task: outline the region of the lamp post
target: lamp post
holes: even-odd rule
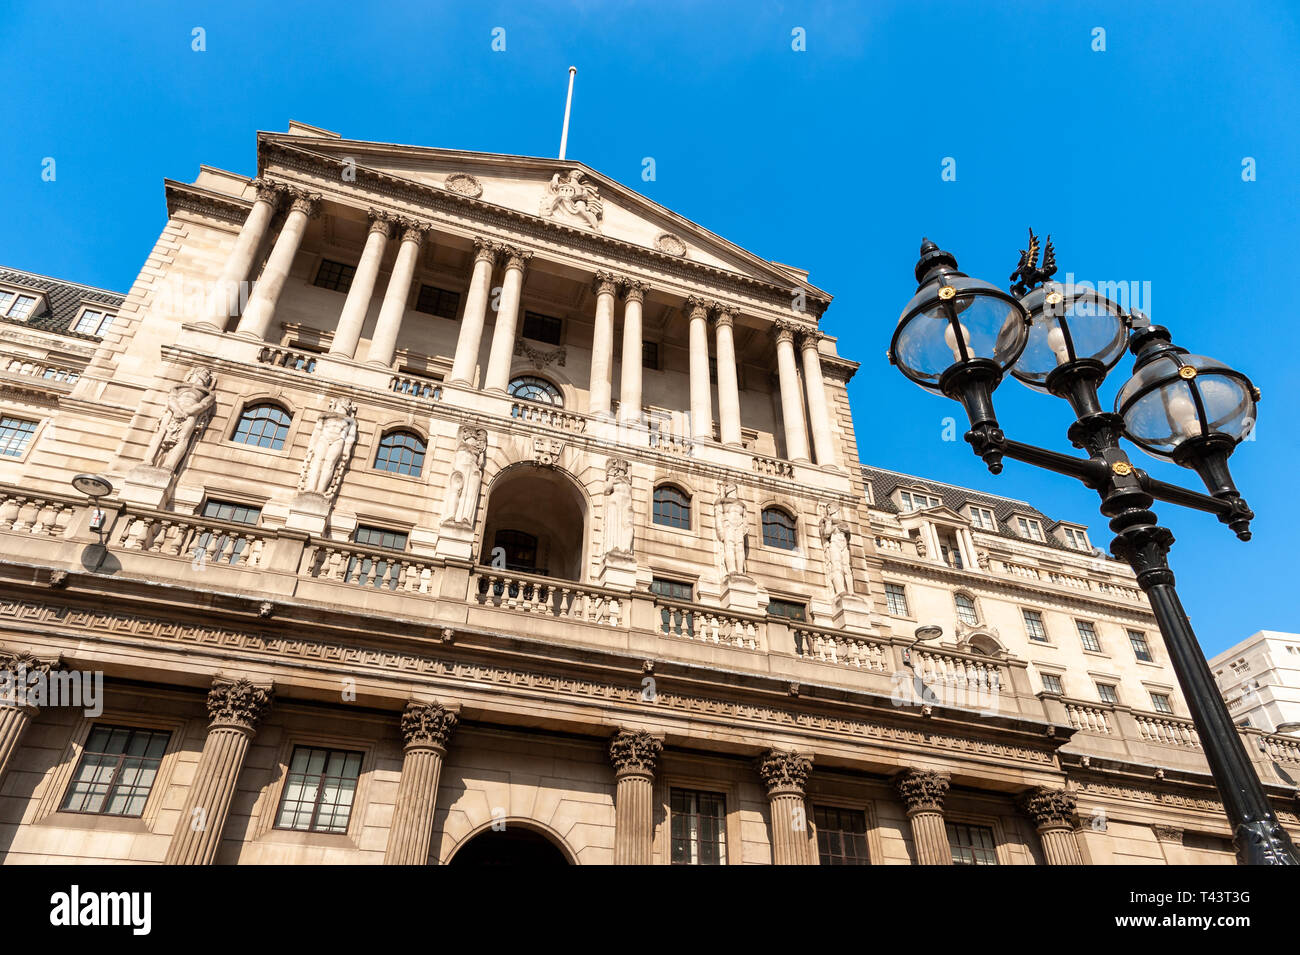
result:
[[[996,475],[1007,457],[1075,478],[1097,492],[1114,537],[1110,550],[1130,564],[1155,614],[1233,831],[1238,860],[1243,864],[1300,864],[1290,838],[1278,823],[1179,600],[1167,556],[1174,539],[1150,508],[1156,499],[1214,514],[1245,542],[1253,514],[1231,480],[1227,458],[1254,426],[1258,390],[1239,372],[1173,345],[1168,331],[1102,297],[1090,288],[1052,282],[1057,267],[1049,236],[1040,268],[1038,239],[1030,232],[1030,249],[1022,252],[1010,294],[958,271],[956,258],[924,239],[916,268],[917,292],[902,313],[890,346],[889,360],[919,386],[961,402],[971,423],[965,439]],[[1088,458],[1061,453],[1006,439],[993,410],[993,392],[1008,372],[1029,387],[1068,400],[1076,416],[1066,435]],[[1155,479],[1133,466],[1119,441],[1125,436],[1147,452],[1198,472],[1209,491],[1208,495]],[[1102,410],[1097,389],[1128,346],[1136,358],[1133,376],[1118,393],[1114,413]]]
[[[72,486],[90,499],[94,510],[91,517],[90,528],[98,534],[98,543],[88,549],[93,558],[88,567],[92,572],[97,571],[102,564],[107,553],[104,537],[106,518],[100,506],[100,499],[112,493],[113,489],[112,483],[100,475],[83,473],[75,476],[71,481]]]

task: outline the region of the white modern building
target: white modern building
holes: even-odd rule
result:
[[[1271,732],[1300,734],[1300,634],[1265,630],[1256,633],[1210,660],[1211,670],[1237,724]]]

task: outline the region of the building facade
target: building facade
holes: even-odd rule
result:
[[[256,179],[204,167],[194,183],[166,182],[169,220],[127,296],[0,271],[3,436],[0,441],[0,671],[25,674],[25,691],[0,710],[0,851],[8,863],[119,860],[146,863],[1016,864],[1232,862],[1227,827],[1151,614],[1127,567],[1092,550],[1084,525],[1055,522],[1025,504],[860,465],[845,386],[857,370],[822,325],[830,298],[799,269],[761,259],[579,163],[361,142],[293,122],[285,134],[258,134]],[[1295,740],[1242,729],[1285,825],[1294,827]]]
[[[1239,726],[1256,728],[1267,733],[1300,734],[1300,634],[1271,631],[1260,631],[1210,659],[1210,667],[1232,715]]]

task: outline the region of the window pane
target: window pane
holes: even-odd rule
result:
[[[725,798],[720,794],[672,789],[670,795],[670,860],[672,864],[693,865],[725,865]]]
[[[767,605],[767,614],[773,616],[796,621],[806,621],[806,605],[801,603],[773,598]]]
[[[1095,652],[1101,652],[1101,647],[1094,626],[1091,622],[1085,621],[1076,621],[1076,624],[1082,645],[1084,649]]]
[[[1059,676],[1052,674],[1043,674],[1042,678],[1044,689],[1048,692],[1059,694],[1063,693],[1063,688]]]
[[[867,852],[865,814],[861,812],[827,807],[814,807],[814,821],[816,829],[820,865],[868,865],[869,861]]]
[[[260,404],[245,409],[240,417],[232,440],[253,446],[278,450],[283,448],[291,420],[290,415],[277,405],[271,404]]]
[[[762,511],[762,523],[763,541],[765,545],[781,549],[792,550],[796,549],[795,519],[781,509],[769,508]]]
[[[907,616],[909,611],[904,588],[900,585],[886,584],[885,588],[888,612],[892,615],[899,616]]]
[[[960,621],[968,626],[975,626],[978,622],[978,617],[976,611],[974,600],[970,597],[964,594],[956,594],[954,598],[957,611],[957,616]]]
[[[1153,657],[1148,643],[1144,634],[1140,632],[1130,630],[1128,633],[1136,658],[1140,661],[1149,662],[1153,662]]]
[[[379,547],[396,550],[405,550],[408,542],[408,537],[406,533],[362,525],[358,525],[354,533],[354,542],[362,545]]]
[[[693,588],[691,584],[685,583],[664,578],[654,577],[651,583],[651,593],[671,599],[683,601],[691,601],[693,594]]]
[[[520,376],[515,378],[509,383],[508,391],[511,396],[527,401],[563,407],[563,398],[558,388],[546,380],[533,376]]]
[[[1118,702],[1118,697],[1116,688],[1112,685],[1097,683],[1097,687],[1099,699],[1104,702],[1113,704]]]
[[[13,456],[17,457],[23,454],[37,426],[37,422],[4,416],[0,418],[0,455]]]
[[[561,339],[562,322],[559,318],[526,311],[521,333],[524,337],[549,344],[558,345]]]
[[[1024,610],[1022,611],[1027,633],[1030,639],[1041,642],[1047,642],[1047,636],[1040,611]]]
[[[350,289],[355,273],[355,267],[353,266],[329,260],[323,260],[317,273],[316,279],[314,284],[319,287],[346,293]]]
[[[690,529],[690,498],[673,486],[664,485],[655,489],[653,497],[653,522],[660,525],[683,529]]]
[[[405,431],[393,431],[381,437],[374,464],[375,469],[412,476],[420,475],[426,450],[425,442],[416,433]]]
[[[123,816],[138,816],[142,813],[170,737],[169,732],[97,725],[88,734],[83,754],[61,805],[62,811]]]
[[[346,833],[360,771],[362,754],[348,751],[339,751],[310,747],[296,747],[291,758],[276,824],[277,828],[325,832]]]
[[[440,317],[451,319],[455,319],[459,304],[460,294],[456,292],[427,285],[421,285],[414,310]]]
[[[946,825],[954,865],[998,865],[992,828],[948,823]]]

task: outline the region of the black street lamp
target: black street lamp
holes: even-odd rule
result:
[[[1166,556],[1175,538],[1150,509],[1156,499],[1214,514],[1245,541],[1253,515],[1231,480],[1227,458],[1254,426],[1258,391],[1244,374],[1172,345],[1169,332],[1089,289],[1050,281],[1057,270],[1049,236],[1041,269],[1038,263],[1039,240],[1030,231],[1030,249],[1022,252],[1010,294],[958,272],[956,259],[926,238],[916,268],[919,289],[903,311],[890,347],[889,360],[920,386],[963,403],[971,425],[965,438],[996,475],[1005,456],[1075,478],[1096,491],[1113,532],[1112,553],[1129,562],[1155,614],[1234,833],[1234,845],[1241,864],[1300,864],[1288,834],[1281,828],[1210,671],[1179,598]],[[1073,445],[1089,453],[1085,459],[1009,440],[998,425],[991,396],[1007,371],[1027,386],[1068,400],[1077,418],[1066,433]],[[1206,484],[1208,495],[1155,479],[1132,465],[1119,443],[1122,435],[1153,455],[1195,470]],[[1136,357],[1133,377],[1119,390],[1114,413],[1101,410],[1097,388],[1124,353],[1126,344]]]

